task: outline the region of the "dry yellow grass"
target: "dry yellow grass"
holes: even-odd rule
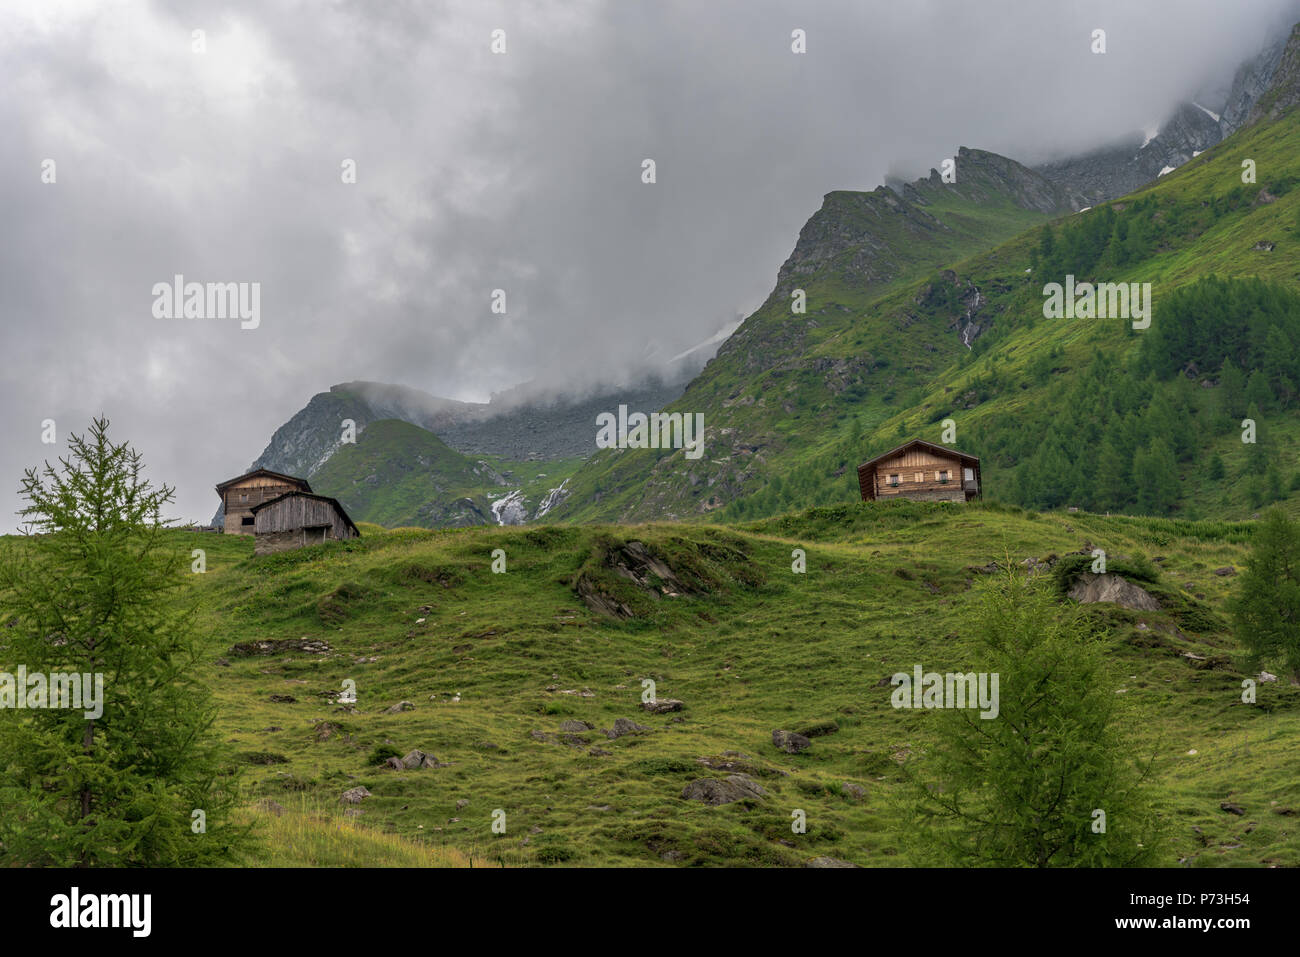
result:
[[[381,865],[393,867],[500,867],[499,863],[451,848],[431,846],[399,835],[375,830],[358,821],[302,799],[297,806],[287,807],[279,814],[258,805],[250,806],[240,816],[256,825],[262,850],[252,865],[266,867],[360,867]]]

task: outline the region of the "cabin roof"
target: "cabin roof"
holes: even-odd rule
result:
[[[919,439],[913,439],[864,463],[858,467],[859,473],[874,467],[884,460],[899,454],[913,447],[919,446],[933,452],[951,456],[960,460],[964,463],[972,463],[978,468],[979,458],[975,456]]]
[[[253,506],[250,511],[255,515],[262,509],[291,497],[298,496],[328,503],[336,510],[356,535],[360,538],[361,534],[341,504],[337,499],[308,492],[298,491],[290,491]]]
[[[263,475],[268,477],[282,479],[289,483],[300,486],[302,490],[311,493],[311,488],[306,479],[277,472],[263,468],[259,468],[216,485],[216,490],[220,495],[225,489],[242,481],[256,476]]]

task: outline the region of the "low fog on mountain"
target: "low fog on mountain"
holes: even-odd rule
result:
[[[1298,13],[1293,0],[1172,0],[1079,4],[1016,0],[979,3],[614,2],[369,4],[319,9],[261,2],[91,3],[44,0],[1,9],[0,198],[6,217],[0,266],[6,440],[0,453],[0,511],[12,516],[21,469],[61,453],[66,437],[101,412],[142,451],[155,476],[178,486],[177,518],[206,521],[217,501],[211,487],[252,463],[278,426],[331,384],[367,379],[476,403],[526,383],[525,394],[586,393],[653,375],[680,377],[698,369],[735,325],[765,299],[802,226],[829,191],[918,178],[966,145],[1037,165],[1152,137],[1183,102],[1220,115],[1237,66],[1280,38]],[[181,274],[186,281],[260,283],[260,320],[158,318],[153,288]],[[43,421],[55,420],[57,444],[42,443]],[[1106,54],[1092,52],[1094,30],[1105,30]],[[805,31],[806,53],[792,51],[793,30]],[[644,160],[655,161],[655,183],[643,183]]]

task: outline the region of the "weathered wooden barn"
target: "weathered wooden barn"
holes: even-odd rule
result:
[[[336,499],[300,491],[291,491],[253,507],[255,542],[255,554],[261,555],[328,541],[360,537],[360,532]]]
[[[858,477],[862,500],[871,500],[899,497],[916,500],[965,502],[980,495],[980,465],[977,457],[918,439],[904,444],[859,466]]]
[[[222,501],[224,512],[223,531],[227,534],[254,534],[253,507],[293,491],[312,492],[307,480],[260,468],[217,485],[216,490]]]

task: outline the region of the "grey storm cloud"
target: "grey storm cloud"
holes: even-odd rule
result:
[[[0,514],[13,515],[21,470],[59,453],[67,436],[101,412],[144,453],[153,475],[179,487],[177,517],[204,521],[217,503],[211,485],[240,471],[309,396],[343,380],[374,379],[474,401],[527,380],[565,390],[620,382],[708,339],[762,303],[801,226],[830,189],[872,189],[889,174],[921,175],[965,144],[1035,163],[1155,128],[1180,99],[1219,83],[1298,14],[1295,0],[1050,3],[1040,0],[824,2],[609,0],[602,2],[301,3],[284,0],[143,3],[36,0],[0,8],[0,210],[0,404]],[[242,330],[236,320],[154,318],[152,287],[180,273],[187,281],[260,283],[261,325]],[[1092,30],[1107,30],[1107,55],[1089,53]],[[56,421],[58,445],[41,444],[43,420]],[[506,290],[506,315],[489,310],[493,289]],[[643,159],[656,161],[657,183],[641,183]],[[806,31],[807,53],[791,52],[793,29]],[[505,31],[506,54],[489,49],[496,29]],[[42,183],[43,161],[55,161],[56,183]],[[356,184],[343,183],[342,164],[356,163]],[[205,52],[194,51],[193,30],[203,30]]]

